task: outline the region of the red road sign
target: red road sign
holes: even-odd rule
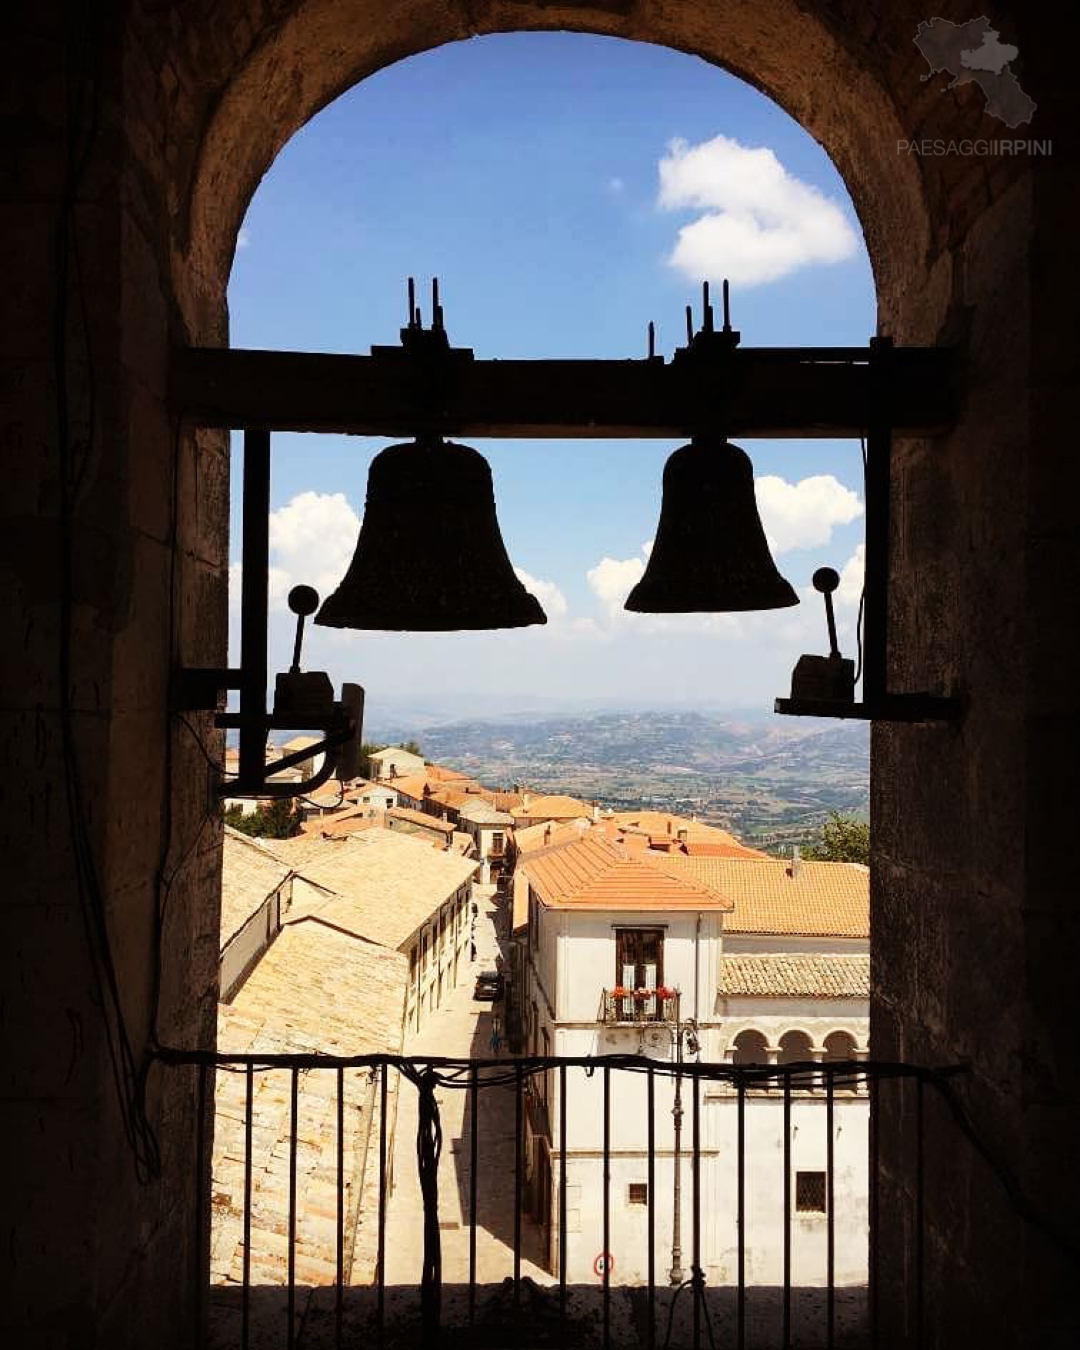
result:
[[[602,1278],[606,1270],[609,1274],[614,1268],[614,1261],[610,1253],[601,1252],[595,1258],[593,1264],[594,1273],[598,1278]]]

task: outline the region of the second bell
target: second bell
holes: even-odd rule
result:
[[[650,613],[729,612],[778,608],[798,604],[798,596],[773,563],[757,509],[751,460],[742,449],[719,436],[698,437],[671,455],[664,468],[662,505],[655,540],[644,575],[624,603],[627,610]]]

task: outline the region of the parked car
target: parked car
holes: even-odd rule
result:
[[[479,972],[476,979],[474,991],[474,1000],[494,1001],[502,1000],[504,990],[504,976],[496,970],[492,969]]]

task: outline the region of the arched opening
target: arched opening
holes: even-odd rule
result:
[[[854,1036],[847,1031],[839,1030],[827,1034],[823,1042],[825,1052],[822,1059],[827,1063],[841,1061],[852,1061],[856,1059],[856,1042]],[[853,1092],[859,1089],[860,1081],[857,1074],[834,1076],[833,1081],[834,1087],[838,1090]]]
[[[1072,239],[1062,227],[1072,178],[1032,156],[899,154],[901,139],[995,127],[973,82],[929,81],[911,40],[926,11],[906,3],[871,12],[829,4],[718,7],[690,0],[665,6],[508,4],[378,6],[341,0],[286,0],[263,19],[238,0],[212,6],[132,5],[108,21],[102,126],[82,215],[99,385],[107,393],[80,508],[77,622],[76,718],[60,735],[54,638],[72,605],[29,547],[58,494],[40,314],[51,313],[57,287],[42,200],[63,180],[74,45],[19,27],[10,50],[10,74],[28,113],[15,130],[22,176],[11,226],[27,361],[15,376],[24,419],[12,431],[36,471],[12,479],[12,568],[20,585],[23,679],[12,681],[9,741],[26,784],[26,811],[12,837],[34,865],[14,944],[27,1003],[20,1068],[34,1087],[17,1107],[29,1147],[14,1203],[41,1258],[13,1318],[40,1340],[42,1317],[91,1326],[105,1339],[191,1344],[196,1128],[192,1082],[153,1070],[148,1097],[163,1130],[165,1182],[140,1187],[121,1153],[126,1122],[115,1108],[104,1027],[94,1002],[83,930],[71,899],[88,856],[98,858],[134,1037],[192,1047],[212,1044],[219,836],[204,828],[207,794],[199,748],[171,717],[169,681],[177,665],[211,666],[224,660],[227,472],[221,437],[177,434],[167,397],[172,345],[227,342],[226,283],[237,230],[257,182],[291,133],[346,87],[393,60],[483,31],[565,27],[662,43],[738,72],[777,100],[826,147],[853,193],[873,261],[882,327],[902,341],[957,342],[963,347],[961,415],[949,436],[900,445],[894,463],[892,678],[898,688],[962,688],[969,712],[962,729],[878,725],[874,732],[874,1051],[881,1058],[971,1065],[961,1089],[1041,1212],[1070,1225],[1077,1179],[1059,1140],[1072,1129],[1067,991],[1073,933],[1058,844],[1076,807],[1059,748],[1076,740],[1075,700],[1059,601],[1076,582],[1074,502],[1060,448],[1068,439],[1075,337],[1061,315]],[[936,1259],[925,1289],[927,1341],[946,1344],[956,1325],[992,1343],[1043,1344],[1076,1318],[1056,1250],[966,1157],[937,1170],[928,1212],[918,1205],[900,1132],[881,1136],[881,1208],[893,1216],[880,1248],[882,1322],[899,1343],[914,1339],[916,1216]],[[1055,63],[1066,58],[1055,19],[1029,7],[1003,32],[1022,52],[1021,76],[1051,128],[1066,99]],[[54,808],[73,734],[82,756],[92,836],[75,850]],[[882,1119],[889,1126],[912,1119],[915,1093],[897,1089]],[[169,612],[172,581],[185,603]]]
[[[563,25],[671,44],[748,75],[823,142],[849,185],[866,234],[875,273],[881,323],[902,341],[932,341],[958,321],[958,307],[963,305],[947,246],[950,234],[928,205],[947,178],[894,153],[911,113],[891,74],[867,62],[853,61],[844,34],[814,13],[793,5],[769,16],[767,31],[758,28],[758,17],[740,13],[708,16],[689,5],[662,19],[574,7],[557,15],[546,7],[517,6],[508,26],[496,9],[458,24],[456,15],[396,17],[328,44],[338,11],[330,2],[305,6],[280,22],[271,45],[259,50],[225,89],[201,138],[194,173],[179,195],[182,207],[175,251],[177,292],[189,336],[200,341],[223,341],[225,324],[222,298],[232,242],[253,184],[291,131],[336,93],[391,58],[488,27]],[[885,731],[878,735],[876,776],[883,784],[891,765],[902,764],[912,783],[926,779],[918,750]],[[906,647],[899,669],[947,677],[949,658],[916,640]],[[895,1019],[907,1017],[904,992],[891,991],[878,1002],[884,1049],[897,1043]],[[922,447],[907,448],[904,468],[924,483],[935,478]],[[913,614],[900,603],[897,622],[911,627]],[[307,58],[312,43],[322,58],[314,68]],[[949,551],[940,536],[927,549]]]
[[[781,1065],[810,1062],[813,1058],[811,1037],[801,1030],[788,1030],[780,1036],[778,1043],[777,1063]],[[806,1091],[815,1088],[818,1084],[818,1076],[813,1070],[803,1073],[791,1075],[792,1089]]]
[[[732,1063],[740,1065],[764,1065],[768,1063],[767,1041],[763,1033],[754,1029],[747,1029],[738,1033],[733,1042],[731,1055]]]

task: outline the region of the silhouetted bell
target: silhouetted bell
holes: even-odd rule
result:
[[[490,467],[482,455],[470,447],[429,437],[383,449],[370,463],[365,512],[356,551],[343,580],[321,608],[314,622],[324,626],[403,631],[441,631],[516,627],[547,623],[541,606],[515,576],[498,527]]]
[[[665,465],[660,519],[645,573],[624,604],[627,610],[650,613],[747,611],[790,606],[799,603],[794,589],[778,572],[770,554],[756,505],[752,464],[745,452],[720,436],[698,437],[672,454]]]

